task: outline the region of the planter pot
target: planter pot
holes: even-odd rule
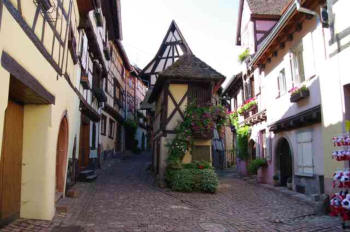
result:
[[[287,188],[291,190],[293,189],[293,184],[291,183],[287,183]]]
[[[213,130],[202,130],[200,131],[194,130],[193,129],[192,134],[195,139],[212,139],[213,137]]]
[[[273,180],[273,184],[275,187],[279,186],[279,181],[277,180]]]
[[[307,89],[308,90],[302,90],[299,92],[291,95],[290,100],[290,102],[297,102],[305,98],[309,97],[310,93],[311,92]]]

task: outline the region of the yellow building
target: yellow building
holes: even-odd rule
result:
[[[79,136],[80,115],[79,108],[79,80],[77,73],[79,69],[76,57],[76,38],[78,37],[77,26],[79,18],[76,0],[56,1],[39,0],[35,1],[19,0],[2,0],[0,4],[0,54],[1,58],[0,75],[0,128],[1,152],[0,175],[0,221],[3,223],[18,217],[41,219],[52,219],[55,212],[55,200],[65,192],[65,186],[67,166],[67,158],[74,152],[78,152],[77,143]]]

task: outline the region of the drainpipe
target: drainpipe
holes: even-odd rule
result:
[[[296,10],[303,13],[315,16],[318,18],[319,18],[319,16],[316,12],[309,9],[305,8],[301,6],[300,0],[295,0]]]

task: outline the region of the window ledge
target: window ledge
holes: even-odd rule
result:
[[[306,177],[314,177],[315,175],[314,174],[306,173],[295,173],[295,176]]]

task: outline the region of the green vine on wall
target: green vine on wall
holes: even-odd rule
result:
[[[232,126],[234,126],[236,131],[237,137],[237,155],[240,159],[247,160],[248,158],[248,142],[250,131],[250,127],[247,125],[240,126],[238,118],[238,113],[236,112],[230,112],[229,114],[229,118]]]
[[[216,127],[219,131],[225,124],[227,120],[226,110],[222,105],[215,106],[199,107],[194,104],[189,104],[186,108],[184,115],[184,119],[176,128],[176,135],[172,142],[167,145],[169,149],[168,158],[168,167],[174,169],[182,169],[182,160],[186,152],[187,151],[191,152],[193,145],[194,139],[193,132],[197,131],[202,132],[206,130],[212,130]]]

